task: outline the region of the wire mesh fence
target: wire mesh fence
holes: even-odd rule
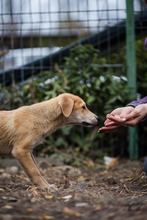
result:
[[[116,69],[121,72],[125,67],[119,50],[125,45],[126,19],[126,6],[125,1],[113,0],[46,0],[0,0],[0,74],[0,78],[1,90],[5,89],[9,85],[14,85],[14,83],[24,83],[28,78],[47,70],[52,70],[55,64],[59,63],[64,67],[64,59],[70,55],[72,48],[78,45],[90,44],[96,49],[100,51],[99,56],[105,56],[107,61],[106,63],[100,63],[99,66],[104,69]],[[145,1],[134,0],[135,30],[136,38],[146,36],[147,18],[147,14],[146,12],[147,6]],[[115,62],[112,62],[111,54],[115,51],[116,56],[115,57]],[[1,104],[1,108],[5,108],[5,105]]]
[[[52,64],[51,60],[53,56],[49,56],[50,62],[45,62],[40,58],[53,54],[58,51],[60,55],[61,48],[62,49],[74,42],[85,37],[88,37],[87,42],[92,43],[103,52],[104,48],[108,58],[114,46],[119,51],[120,46],[125,40],[125,28],[126,10],[125,1],[119,2],[118,0],[110,1],[92,0],[94,1],[86,0],[77,0],[73,1],[67,0],[46,0],[42,1],[38,0],[19,1],[9,0],[0,0],[0,27],[1,37],[0,41],[1,57],[1,63],[0,70],[1,74],[10,69],[13,74],[13,69],[20,67],[18,72],[22,75],[21,80],[23,80],[23,72],[26,68],[32,76],[32,72],[38,68],[38,71],[45,69],[51,68]],[[134,1],[135,14],[143,12],[145,5],[140,1]],[[101,39],[99,35],[102,31],[106,31],[104,38],[106,39]],[[91,42],[91,37],[93,34],[97,34],[95,39]],[[38,65],[33,65],[34,60],[36,60],[39,59]],[[122,63],[118,56],[118,64]],[[116,35],[113,41],[112,39],[114,34]],[[4,83],[6,74],[5,75],[2,83]],[[110,31],[115,27],[114,32]],[[59,58],[62,59],[62,52]],[[32,64],[25,66],[27,64],[32,62]],[[102,43],[104,40],[105,48]]]
[[[53,53],[75,41],[85,36],[90,36],[91,34],[99,32],[107,27],[107,33],[108,31],[106,42],[108,55],[111,48],[109,30],[113,25],[118,24],[117,32],[118,38],[116,43],[119,44],[119,23],[126,17],[125,8],[125,4],[124,0],[120,5],[119,1],[115,1],[111,3],[108,1],[98,1],[94,0],[92,1],[88,0],[82,1],[72,1],[66,0],[62,1],[58,0],[30,1],[20,1],[6,0],[8,1],[1,0],[0,15],[0,23],[1,39],[0,44],[1,50],[1,72],[21,66],[22,66],[37,59]],[[45,68],[40,61],[39,67],[40,71]],[[6,56],[2,56],[3,52]],[[46,68],[49,68],[48,64]]]

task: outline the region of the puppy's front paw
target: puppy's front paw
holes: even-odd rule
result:
[[[42,178],[40,182],[39,180],[36,185],[38,188],[44,191],[44,190],[50,192],[54,192],[58,191],[58,190],[57,186],[53,184],[49,184],[46,180]]]
[[[53,184],[50,184],[46,182],[45,182],[39,186],[40,189],[44,191],[44,190],[50,192],[57,192],[58,190],[57,186]]]
[[[48,192],[57,192],[59,190],[55,184],[48,184],[46,189],[47,189]]]

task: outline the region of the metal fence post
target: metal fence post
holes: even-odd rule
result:
[[[131,90],[131,92],[130,96],[133,100],[136,96],[137,87],[136,84],[136,65],[135,46],[135,40],[134,21],[134,1],[132,0],[126,0],[126,11],[127,15],[126,20],[126,58],[127,72],[128,86]],[[128,128],[128,133],[129,151],[129,155],[130,159],[137,159],[138,157],[138,152],[137,133],[137,127],[133,128]]]

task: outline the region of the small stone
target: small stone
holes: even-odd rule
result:
[[[79,203],[75,204],[75,207],[87,207],[89,205],[86,203]]]
[[[1,176],[4,178],[10,178],[11,176],[11,174],[7,173],[3,173]]]
[[[0,188],[0,192],[4,192],[5,190],[2,188]]]
[[[7,167],[6,171],[11,174],[17,174],[19,170],[17,166],[10,166],[12,167]]]

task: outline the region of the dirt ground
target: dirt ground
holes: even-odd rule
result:
[[[54,166],[47,160],[41,158],[37,160],[44,176],[48,182],[56,184],[59,190],[53,193],[39,191],[38,189],[32,186],[22,170],[13,159],[0,159],[0,220],[27,220],[31,219],[40,220],[68,219],[73,220],[77,219],[94,220],[102,219],[103,220],[107,219],[112,220],[125,219],[142,220],[146,219],[147,213],[147,180],[145,174],[140,178],[138,178],[144,165],[142,161],[119,160],[111,169],[107,170],[102,163],[94,163],[90,160],[85,161],[80,168],[62,164]]]

